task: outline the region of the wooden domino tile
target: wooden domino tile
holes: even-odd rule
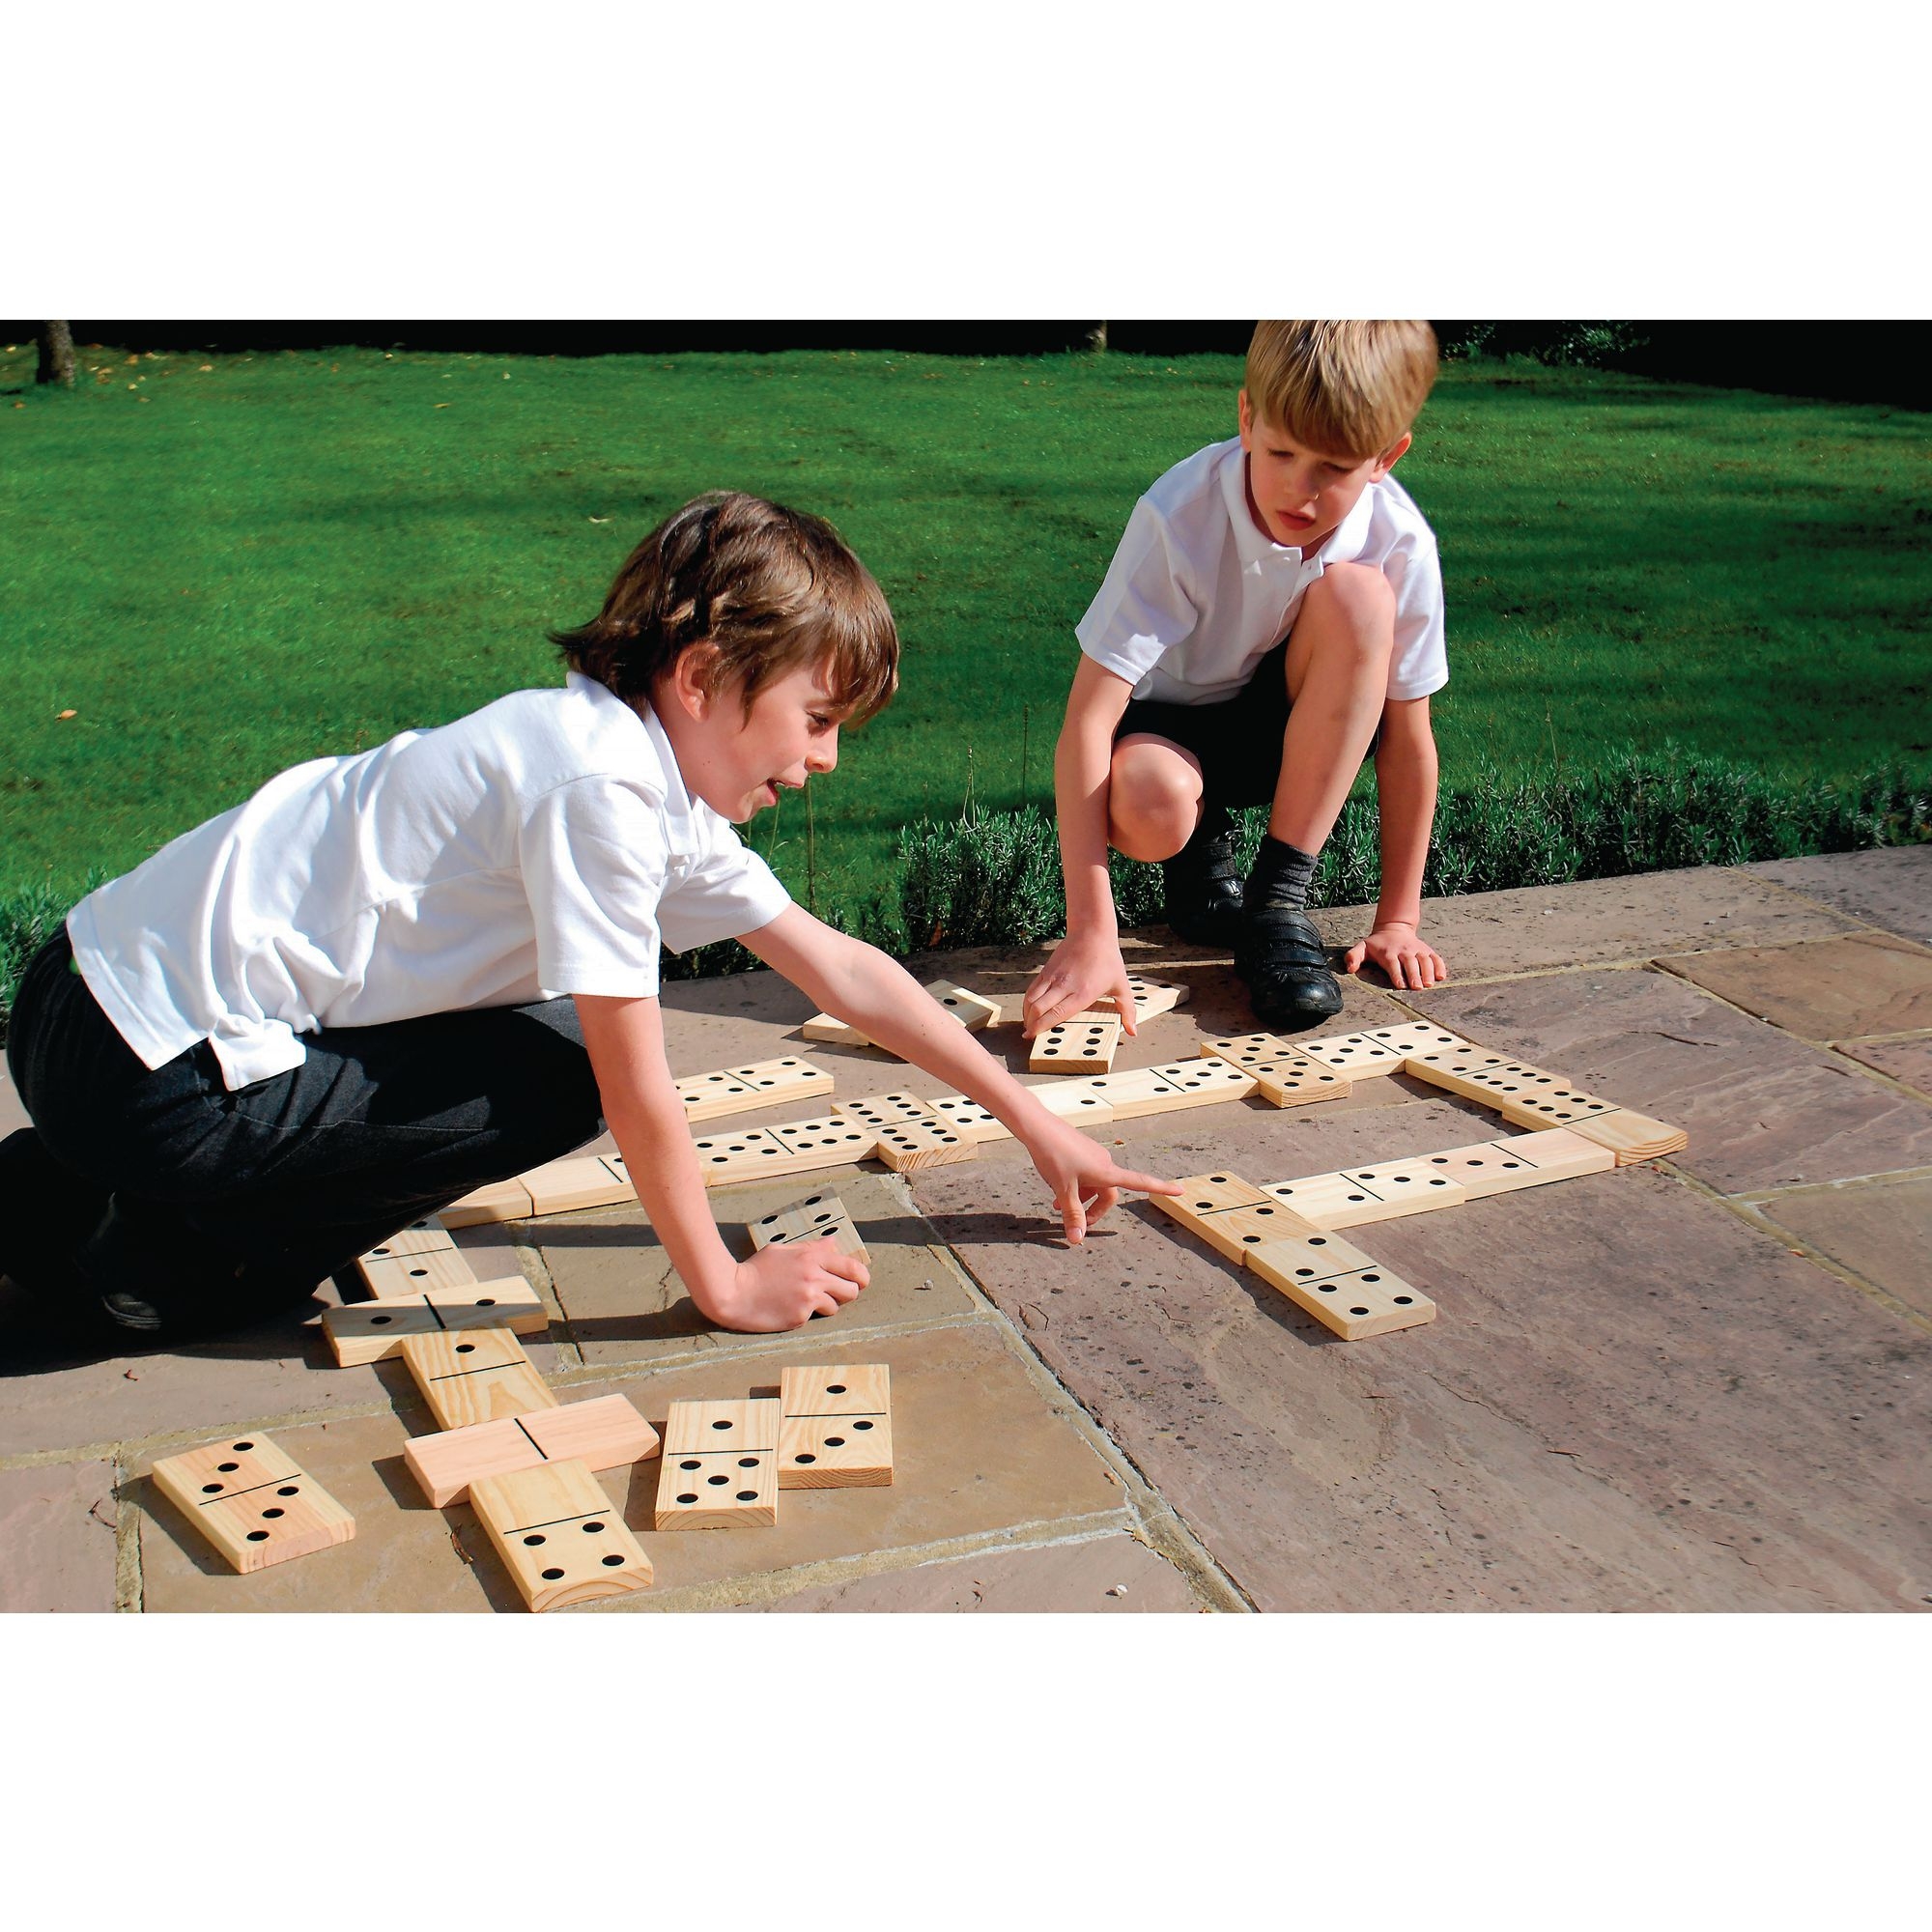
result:
[[[1616,1163],[1613,1151],[1567,1129],[1555,1128],[1478,1143],[1419,1157],[1454,1179],[1470,1200],[1612,1168]]]
[[[950,1125],[934,1118],[889,1122],[877,1130],[876,1157],[895,1171],[908,1173],[931,1166],[970,1160],[977,1157],[977,1143],[959,1134]]]
[[[1151,980],[1135,975],[1128,975],[1128,987],[1134,1009],[1133,1017],[1137,1028],[1150,1019],[1166,1013],[1184,1004],[1189,996],[1187,987]]]
[[[501,1474],[476,1476],[470,1484],[469,1502],[530,1610],[541,1612],[649,1587],[653,1579],[653,1568],[584,1461],[562,1459]]]
[[[960,1094],[947,1094],[934,1097],[929,1104],[934,1114],[964,1140],[977,1144],[985,1141],[1012,1137],[1011,1132],[991,1111],[980,1103]]]
[[[512,1179],[485,1184],[438,1210],[438,1218],[449,1229],[526,1218],[534,1212],[527,1191],[519,1179]]]
[[[1404,1058],[1428,1052],[1465,1051],[1473,1048],[1473,1043],[1434,1022],[1414,1021],[1366,1029],[1363,1036],[1373,1043],[1395,1052]]]
[[[1318,1227],[1325,1229],[1357,1225],[1425,1210],[1432,1207],[1453,1205],[1463,1198],[1460,1189],[1412,1192],[1406,1186],[1392,1188],[1386,1197],[1354,1174],[1336,1173],[1298,1178],[1291,1181],[1264,1184],[1264,1191]]]
[[[770,1130],[745,1130],[696,1139],[694,1144],[705,1186],[712,1187],[800,1173],[838,1163],[848,1156],[831,1156],[814,1148],[802,1152],[789,1148]]]
[[[375,1299],[325,1310],[321,1325],[337,1367],[356,1366],[399,1355],[405,1337],[483,1326],[501,1326],[518,1335],[543,1333],[551,1319],[534,1288],[521,1275],[424,1293]]]
[[[156,1461],[150,1471],[154,1484],[218,1550],[238,1573],[248,1574],[353,1539],[355,1520],[319,1483],[266,1435],[252,1432],[225,1441]]]
[[[1056,1073],[1085,1073],[1110,1070],[1121,1035],[1121,1020],[1113,1015],[1083,1015],[1065,1020],[1043,1030],[1030,1044],[1029,1071]]]
[[[945,980],[927,982],[923,990],[970,1031],[979,1031],[990,1025],[999,1025],[1003,1017],[1003,1009],[1000,1003]]]
[[[819,1012],[804,1022],[798,1030],[801,1037],[809,1041],[858,1048],[870,1048],[875,1044],[858,1029],[829,1013]]]
[[[929,1105],[909,1093],[896,1092],[889,1094],[862,1096],[847,1100],[834,1100],[834,1111],[865,1125],[879,1127],[897,1122],[934,1119]]]
[[[390,1298],[470,1285],[477,1279],[465,1255],[452,1241],[447,1248],[383,1258],[375,1250],[356,1259],[356,1271],[374,1296]]]
[[[1464,1047],[1426,1050],[1404,1055],[1404,1070],[1418,1079],[1491,1105],[1495,1105],[1492,1090],[1479,1083],[1484,1076],[1510,1069],[1520,1069],[1521,1064],[1470,1043]]]
[[[1110,1124],[1116,1117],[1112,1105],[1094,1091],[1091,1082],[1082,1081],[1075,1083],[1046,1083],[1027,1088],[1030,1094],[1049,1111],[1080,1127],[1091,1128]]]
[[[1378,1043],[1368,1033],[1351,1033],[1294,1042],[1297,1051],[1338,1071],[1357,1077],[1388,1073],[1402,1067],[1405,1054],[1396,1048]]]
[[[1355,1340],[1432,1321],[1436,1312],[1434,1301],[1388,1269],[1376,1265],[1312,1282],[1300,1278],[1277,1250],[1265,1247],[1250,1252],[1245,1263],[1255,1273],[1345,1340]]]
[[[1082,1089],[1094,1094],[1110,1107],[1117,1122],[1168,1111],[1182,1101],[1179,1091],[1172,1083],[1149,1067],[1094,1076],[1080,1083]],[[1189,1065],[1207,1065],[1203,1061]]]
[[[539,1216],[626,1204],[636,1201],[635,1191],[622,1168],[606,1157],[575,1156],[545,1164],[519,1177],[530,1195],[533,1213]]]
[[[755,1251],[769,1246],[799,1243],[828,1237],[834,1239],[838,1251],[869,1264],[870,1258],[856,1228],[838,1194],[824,1188],[750,1222],[748,1228]]]
[[[1462,1186],[1427,1155],[1373,1164],[1358,1169],[1342,1171],[1344,1179],[1363,1185],[1389,1207],[1391,1212],[1375,1218],[1392,1218],[1399,1215],[1462,1205],[1468,1198]]]
[[[474,1478],[506,1474],[550,1461],[581,1460],[593,1471],[628,1464],[656,1455],[660,1437],[627,1398],[615,1394],[411,1438],[404,1447],[404,1462],[428,1501],[438,1509],[464,1501]]]
[[[831,1094],[836,1083],[831,1072],[803,1058],[788,1056],[696,1077],[677,1084],[688,1123],[779,1102]]]
[[[446,1228],[438,1217],[428,1216],[415,1221],[367,1251],[361,1259],[379,1261],[424,1253],[445,1252],[457,1246]]]
[[[1189,1060],[1160,1064],[1150,1069],[1176,1090],[1165,1112],[1242,1098],[1256,1090],[1256,1076],[1234,1064],[1214,1057],[1199,1057]]]
[[[787,1368],[781,1374],[779,1480],[781,1490],[890,1486],[894,1477],[889,1369],[884,1364],[821,1368]]]
[[[1274,1243],[1312,1232],[1313,1225],[1263,1190],[1234,1177],[1217,1175],[1191,1178],[1181,1183],[1186,1191],[1180,1196],[1148,1196],[1151,1203],[1227,1259],[1239,1264],[1249,1248]]]
[[[1612,1151],[1618,1166],[1662,1157],[1682,1151],[1688,1144],[1688,1134],[1683,1129],[1620,1107],[1607,1114],[1588,1120],[1575,1120],[1569,1122],[1569,1130]]]
[[[767,1131],[794,1155],[816,1154],[816,1165],[822,1166],[860,1162],[873,1155],[878,1130],[842,1115],[836,1114],[816,1119],[772,1125]]]
[[[446,1331],[404,1337],[400,1353],[441,1430],[448,1430],[557,1406],[557,1401],[513,1334],[507,1328],[488,1327]]]
[[[1260,1033],[1235,1037],[1204,1037],[1199,1044],[1200,1057],[1223,1059],[1254,1076],[1261,1096],[1279,1108],[1345,1096],[1350,1092],[1352,1077],[1307,1056],[1279,1036]]]
[[[1339,1232],[1311,1229],[1303,1236],[1264,1245],[1270,1268],[1307,1286],[1378,1266],[1373,1257],[1345,1239]],[[1264,1248],[1254,1248],[1249,1253],[1262,1253]]]
[[[778,1488],[777,1467],[780,1403],[769,1398],[731,1402],[672,1401],[664,1435],[661,1478],[656,1499],[655,1525],[659,1530],[716,1527],[770,1526],[776,1523]]]

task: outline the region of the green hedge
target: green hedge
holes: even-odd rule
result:
[[[1600,769],[1525,781],[1489,773],[1441,797],[1425,874],[1425,894],[1448,895],[1711,865],[1726,865],[1932,841],[1932,770],[1890,766],[1834,783],[1766,775],[1740,763],[1670,751],[1611,756]],[[1064,931],[1065,911],[1054,825],[1049,815],[1030,805],[1018,812],[969,811],[951,821],[920,821],[901,831],[899,902],[819,908],[828,922],[895,952],[944,946],[1028,945]],[[1317,867],[1314,904],[1372,903],[1378,890],[1378,814],[1372,799],[1350,799]],[[0,901],[0,1039],[20,971],[69,909],[67,898],[43,886]],[[1157,923],[1163,913],[1159,867],[1113,856],[1112,877],[1121,923],[1127,926]],[[744,946],[728,941],[665,960],[666,980],[717,977],[757,965]],[[1250,863],[1266,825],[1259,807],[1242,815],[1240,863]]]

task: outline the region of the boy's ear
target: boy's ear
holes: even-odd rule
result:
[[[1411,446],[1412,435],[1406,431],[1399,440],[1377,458],[1371,480],[1379,481],[1390,471],[1401,457]]]
[[[1237,417],[1240,438],[1244,448],[1249,448],[1253,426],[1253,414],[1247,391],[1243,385],[1237,395]]]
[[[702,722],[709,714],[714,702],[714,696],[708,681],[719,655],[717,647],[708,641],[700,641],[685,647],[676,658],[667,680],[672,700],[693,720]]]

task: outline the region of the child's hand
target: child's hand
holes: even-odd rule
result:
[[[1449,975],[1445,962],[1433,947],[1419,939],[1416,926],[1399,922],[1378,925],[1368,937],[1348,950],[1343,969],[1352,975],[1366,959],[1381,967],[1395,987],[1405,989],[1426,988],[1448,980]]]
[[[1089,1223],[1103,1216],[1115,1204],[1122,1187],[1148,1193],[1179,1194],[1180,1183],[1118,1167],[1104,1150],[1074,1128],[1054,1122],[1054,1132],[1027,1145],[1040,1177],[1046,1181],[1055,1209],[1061,1214],[1066,1240],[1077,1245],[1083,1239]]]
[[[1030,1038],[1058,1021],[1111,998],[1122,1017],[1123,1030],[1130,1036],[1136,1033],[1133,999],[1119,943],[1104,936],[1069,936],[1062,941],[1026,992],[1023,1009],[1023,1037]]]
[[[869,1283],[869,1273],[864,1262],[840,1252],[830,1237],[794,1245],[772,1245],[736,1266],[730,1289],[721,1306],[701,1310],[722,1327],[746,1332],[775,1332],[801,1326],[814,1315],[833,1315]]]

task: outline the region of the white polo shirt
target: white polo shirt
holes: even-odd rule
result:
[[[301,1065],[304,1034],[579,993],[637,997],[658,992],[660,943],[677,952],[765,926],[790,903],[786,891],[721,815],[687,792],[663,725],[574,671],[563,689],[516,692],[440,728],[405,732],[359,755],[316,759],[280,774],[242,805],[185,835],[76,905],[66,922],[81,977],[123,1037],[151,1069],[208,1038],[231,1091]]]
[[[1260,660],[1291,631],[1307,589],[1332,562],[1358,562],[1379,568],[1396,593],[1396,634],[1386,696],[1393,700],[1430,696],[1448,682],[1441,582],[1435,537],[1413,501],[1392,475],[1371,485],[1315,556],[1275,542],[1257,526],[1248,506],[1245,454],[1237,438],[1204,448],[1164,473],[1136,504],[1102,586],[1075,630],[1083,653],[1133,685],[1133,696],[1183,704],[1206,704],[1233,697],[1249,682]]]

